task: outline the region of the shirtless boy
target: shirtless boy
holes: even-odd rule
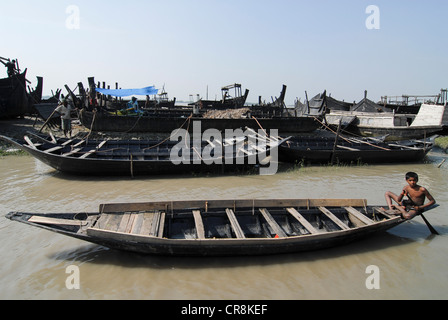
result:
[[[406,180],[408,184],[403,189],[402,193],[398,196],[390,191],[386,192],[385,197],[390,210],[397,209],[401,212],[403,218],[410,220],[416,216],[424,211],[424,209],[437,203],[427,189],[417,184],[418,180],[418,175],[413,172],[408,172],[406,175]],[[393,199],[398,205],[391,204]],[[403,200],[403,196],[407,196],[408,200]],[[426,205],[425,203],[426,197],[429,201]]]

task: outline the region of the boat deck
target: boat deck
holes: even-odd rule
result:
[[[382,220],[391,218],[387,213],[371,208],[362,209],[351,207],[332,208],[322,207],[308,209],[289,207],[285,208],[278,207],[274,208],[249,208],[236,210],[232,208],[211,209],[207,211],[198,209],[177,210],[169,213],[160,210],[116,213],[102,213],[92,228],[99,230],[112,232],[171,239],[185,239],[189,240],[196,239],[202,240],[207,239],[262,239],[283,238],[328,233],[372,225]]]

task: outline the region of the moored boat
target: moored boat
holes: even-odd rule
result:
[[[280,160],[288,162],[323,163],[368,163],[372,164],[377,163],[405,163],[422,161],[425,157],[432,149],[434,145],[433,139],[389,142],[384,142],[372,139],[345,137],[340,137],[337,139],[330,137],[307,136],[301,137],[292,137],[279,147]]]
[[[421,139],[438,133],[442,131],[448,118],[448,114],[444,105],[436,105],[422,104],[416,115],[404,114],[399,114],[391,112],[382,112],[342,111],[337,110],[326,113],[325,118],[327,123],[335,128],[341,123],[346,123],[343,129],[348,133],[368,137],[387,136],[385,141],[393,141],[413,139]]]
[[[60,213],[42,214],[15,212],[9,213],[6,218],[114,249],[154,255],[189,256],[239,256],[279,254],[322,249],[351,242],[394,227],[405,221],[400,216],[376,206],[368,206],[366,200],[360,199],[292,199],[260,200],[235,200],[165,201],[143,203],[101,204],[97,213]]]
[[[242,118],[204,118],[199,115],[194,114],[179,116],[171,116],[163,113],[138,116],[126,116],[114,115],[104,112],[94,112],[83,109],[79,114],[79,118],[83,126],[95,132],[126,132],[130,133],[141,132],[166,133],[170,133],[179,128],[189,129],[192,130],[192,122],[200,123],[202,131],[210,129],[215,129],[223,132],[227,129],[234,130],[240,128],[261,126],[267,130],[278,129],[280,133],[288,134],[291,133],[307,133],[315,131],[320,127],[320,123],[314,118],[305,116],[299,117],[272,117],[255,119],[250,117]]]
[[[199,140],[192,138],[177,140],[108,140],[74,139],[47,137],[31,134],[24,137],[24,142],[0,135],[0,140],[10,143],[27,152],[40,161],[61,172],[78,175],[143,175],[209,173],[218,173],[241,172],[255,168],[269,167],[270,157],[272,153],[277,151],[278,146],[286,140],[271,140],[250,131],[247,135],[235,136],[220,140],[215,137],[211,140]]]
[[[22,73],[18,73],[11,76],[7,78],[0,79],[0,118],[6,118],[22,116],[29,112],[29,103],[28,96],[26,88],[26,75],[27,69]]]

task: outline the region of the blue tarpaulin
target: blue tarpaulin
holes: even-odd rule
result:
[[[96,91],[100,93],[105,95],[109,95],[117,97],[126,97],[136,95],[140,95],[144,96],[149,95],[154,95],[158,93],[158,89],[154,89],[156,88],[153,86],[152,86],[140,89],[117,89],[113,90],[109,89],[104,89],[96,88]]]

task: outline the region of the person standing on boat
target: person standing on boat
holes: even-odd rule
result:
[[[70,139],[72,131],[71,120],[71,113],[72,109],[67,100],[65,98],[62,102],[62,104],[58,106],[55,110],[55,112],[59,113],[61,116],[61,124],[64,134],[66,138],[68,133],[69,137]]]
[[[410,220],[420,214],[424,212],[425,208],[429,207],[435,204],[436,202],[432,195],[431,195],[427,189],[417,184],[418,180],[418,175],[413,172],[408,172],[406,175],[406,180],[408,184],[403,189],[402,193],[399,196],[390,191],[386,192],[385,197],[390,210],[398,209],[404,218]],[[393,204],[392,205],[392,200],[396,202],[398,206]],[[430,201],[425,204],[426,197]],[[402,200],[406,195],[408,200]]]
[[[14,60],[10,61],[9,59],[7,60],[2,58],[1,60],[0,58],[0,62],[6,66],[7,70],[8,77],[12,77],[17,73],[16,66],[16,61]],[[2,60],[6,60],[7,62],[2,61]]]

